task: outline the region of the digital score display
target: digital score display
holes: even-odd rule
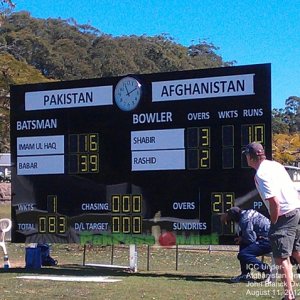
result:
[[[58,233],[59,234],[65,234],[67,229],[67,220],[65,216],[59,216],[55,215],[57,208],[57,197],[53,195],[49,195],[47,201],[48,201],[48,205],[52,207],[52,211],[49,211],[45,214],[38,216],[38,232],[43,234],[47,233],[54,234]]]
[[[142,234],[142,195],[113,195],[112,198],[111,208],[112,218],[111,226],[112,224],[112,233],[125,233]]]
[[[127,244],[170,245],[233,244],[236,233],[235,223],[222,224],[219,217],[231,207],[253,208],[266,213],[264,205],[256,191],[253,180],[254,171],[248,167],[242,151],[247,144],[254,141],[263,143],[267,156],[271,158],[271,64],[254,65],[186,71],[146,74],[83,80],[12,86],[11,93],[12,217],[13,221],[12,242],[31,243],[47,242],[56,243],[90,243],[102,245]]]
[[[92,173],[99,173],[99,137],[97,133],[92,133],[88,134],[69,134],[69,174]]]

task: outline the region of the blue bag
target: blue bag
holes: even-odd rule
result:
[[[28,269],[40,269],[42,264],[41,257],[41,249],[39,248],[32,248],[28,247],[26,248],[25,259],[25,264],[26,262],[25,268]]]

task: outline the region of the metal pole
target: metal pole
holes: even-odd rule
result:
[[[176,272],[178,269],[178,246],[176,243]]]
[[[83,266],[85,266],[86,252],[86,244],[84,244],[84,248],[83,257]]]
[[[112,244],[111,249],[111,265],[113,265],[114,259],[114,244]]]
[[[147,245],[147,271],[149,271],[150,257],[150,245]]]

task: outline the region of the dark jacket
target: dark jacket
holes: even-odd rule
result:
[[[241,244],[250,244],[255,242],[259,239],[263,238],[267,239],[268,238],[268,234],[270,227],[270,220],[266,217],[255,210],[251,209],[247,210],[242,210],[241,213],[240,219],[238,224],[240,228],[240,235],[242,238]]]

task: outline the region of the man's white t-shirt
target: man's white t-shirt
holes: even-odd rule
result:
[[[264,159],[261,163],[259,167],[256,172],[255,179],[255,183],[261,197],[269,211],[269,203],[266,199],[276,196],[279,201],[280,208],[279,215],[283,215],[297,208],[300,208],[300,201],[298,193],[289,175],[285,169],[284,166],[277,162]]]

